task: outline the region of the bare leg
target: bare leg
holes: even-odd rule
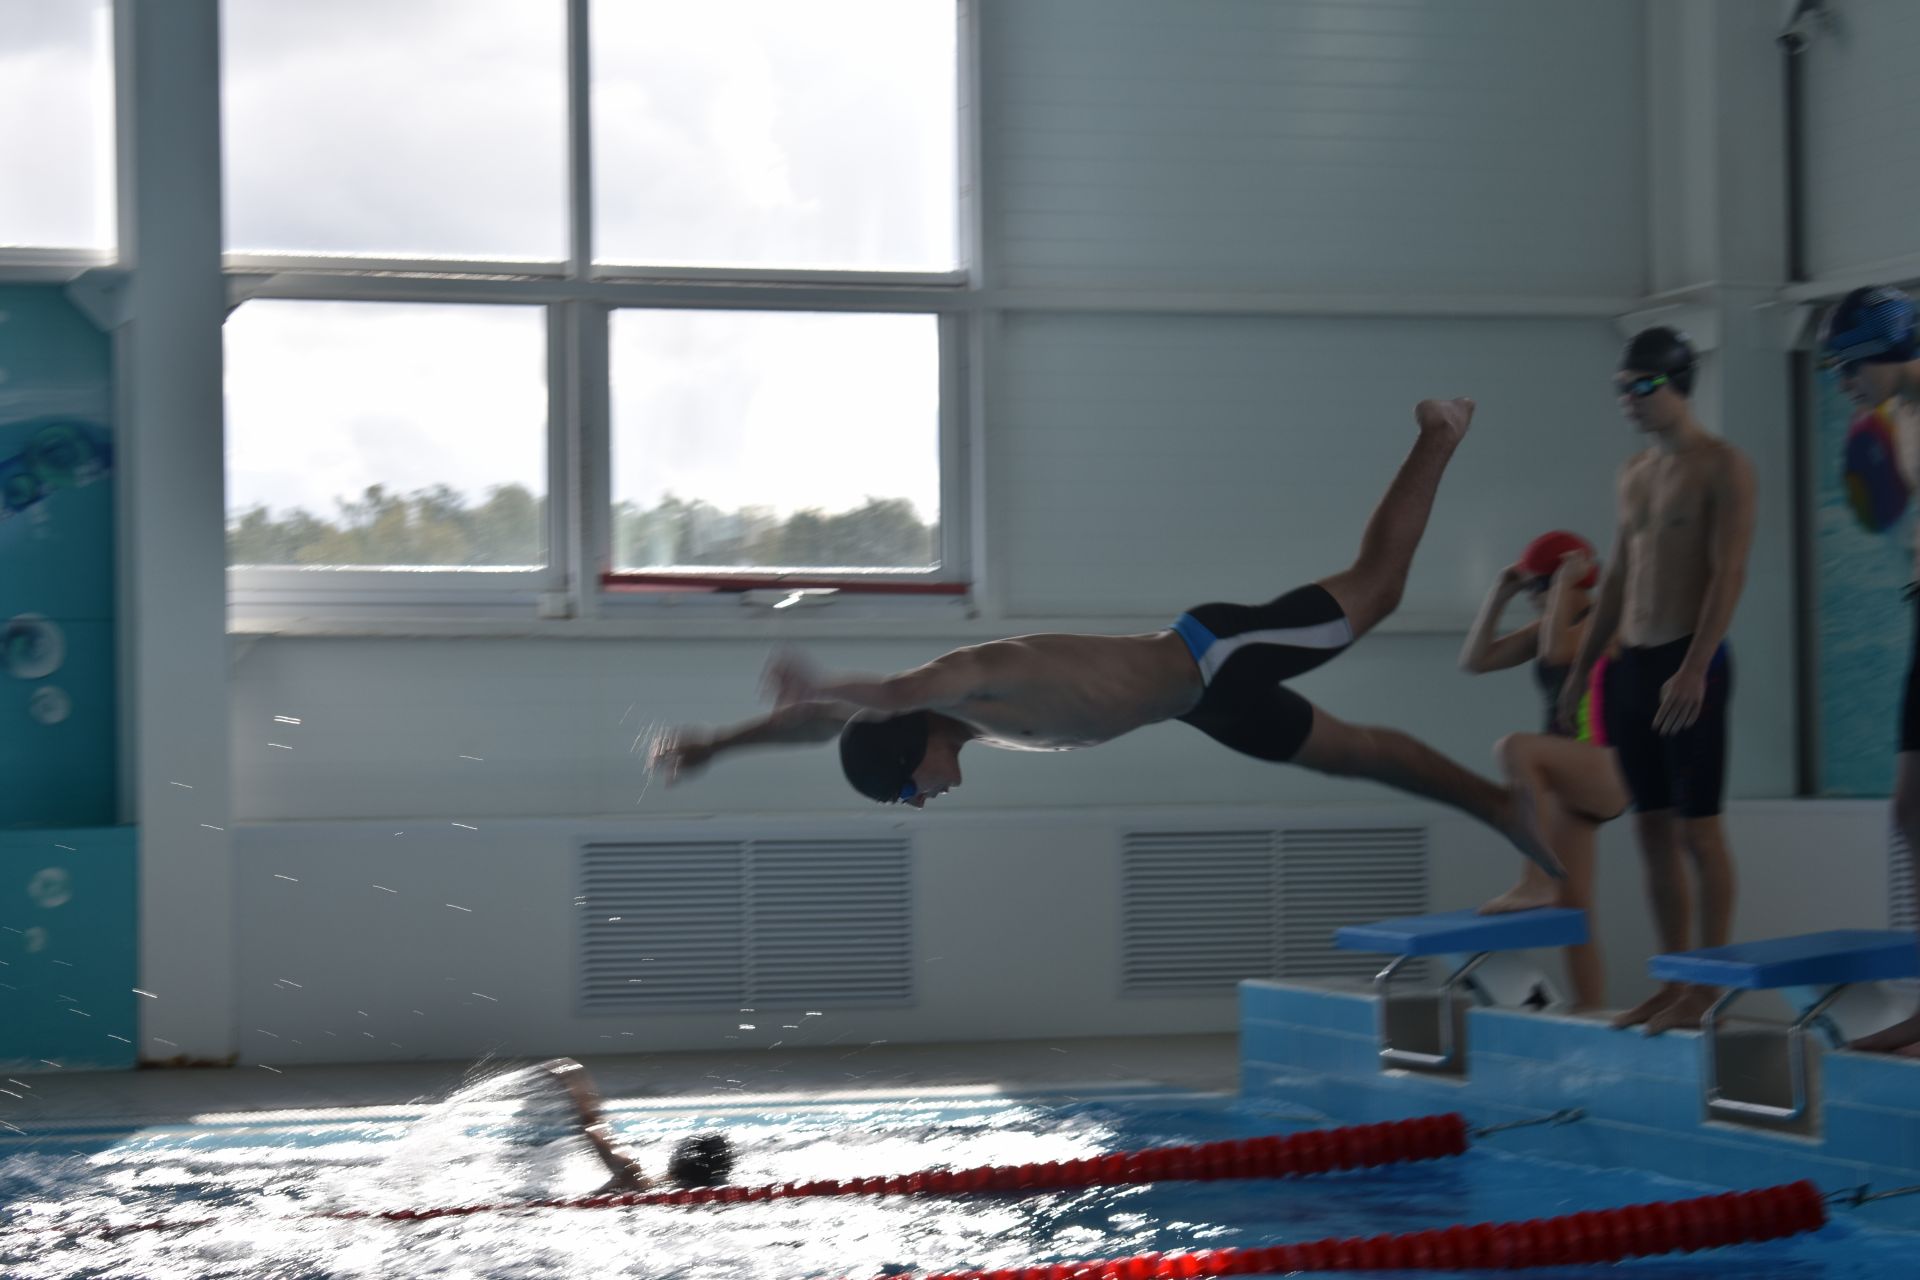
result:
[[[1351,567],[1319,582],[1340,605],[1356,638],[1367,633],[1398,606],[1411,565],[1427,524],[1437,490],[1452,455],[1464,438],[1474,410],[1474,402],[1465,398],[1446,401],[1422,401],[1415,410],[1420,436],[1366,525],[1357,559]]]
[[[1589,941],[1565,948],[1565,959],[1575,1012],[1587,1012],[1605,1006],[1605,967],[1601,944],[1593,924],[1595,853],[1598,826],[1585,818],[1562,812],[1556,821],[1550,818],[1547,831],[1554,848],[1561,856],[1568,873],[1558,904],[1587,912],[1589,921]]]
[[[1893,811],[1894,825],[1906,842],[1910,864],[1915,874],[1916,892],[1920,892],[1920,752],[1903,752],[1898,756]],[[1864,1051],[1902,1053],[1920,1057],[1920,1011],[1912,1016],[1881,1031],[1852,1042],[1848,1048]]]
[[[1699,888],[1699,916],[1702,945],[1708,947],[1725,946],[1730,940],[1735,891],[1735,879],[1721,819],[1713,817],[1684,820],[1681,825],[1682,842],[1689,856]],[[1680,996],[1648,1020],[1645,1031],[1650,1035],[1674,1028],[1698,1028],[1705,1014],[1720,994],[1717,988],[1690,984]]]
[[[1525,856],[1540,864],[1551,876],[1560,877],[1565,873],[1544,839],[1534,805],[1516,803],[1514,792],[1466,769],[1408,734],[1393,729],[1348,725],[1315,706],[1311,732],[1291,763],[1333,776],[1364,778],[1459,809],[1501,833]]]
[[[1636,831],[1647,879],[1647,891],[1661,954],[1688,950],[1690,902],[1691,895],[1682,863],[1679,824],[1671,809],[1636,814]],[[1621,1028],[1644,1024],[1687,991],[1686,984],[1666,983],[1640,1004],[1616,1017],[1612,1025]]]
[[[1583,841],[1589,865],[1586,878],[1590,890],[1595,817],[1609,818],[1625,810],[1627,797],[1610,752],[1586,742],[1544,734],[1519,733],[1504,737],[1495,745],[1495,759],[1517,795],[1530,798],[1540,807],[1550,846],[1566,861],[1554,817],[1558,813],[1561,829]],[[1481,911],[1489,915],[1558,904],[1575,905],[1565,899],[1568,886],[1556,884],[1531,863],[1525,864],[1519,885],[1482,906]],[[1569,875],[1577,874],[1568,862]]]

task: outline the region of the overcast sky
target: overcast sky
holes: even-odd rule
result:
[[[111,142],[112,114],[108,59],[110,32],[107,0],[0,0],[0,246],[24,245],[105,248],[114,236]]]
[[[593,7],[597,255],[606,262],[940,270],[956,262],[953,0],[597,0]],[[228,0],[222,5],[227,244],[237,250],[556,259],[566,255],[564,0]],[[848,507],[869,495],[910,497],[925,517],[937,512],[937,352],[932,321],[918,318],[619,314],[614,328],[615,495],[648,504],[668,490],[723,505]],[[302,506],[321,514],[374,481],[402,491],[442,482],[474,494],[509,481],[544,490],[545,352],[538,309],[248,303],[228,323],[229,506]],[[104,243],[110,236],[104,0],[0,0],[0,171],[35,179],[0,183],[0,243]]]

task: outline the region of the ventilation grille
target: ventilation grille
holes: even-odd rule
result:
[[[1218,990],[1246,977],[1271,975],[1275,964],[1274,849],[1271,831],[1204,833],[1130,833],[1124,837],[1122,881],[1122,989],[1127,994],[1162,994]]]
[[[1916,917],[1915,886],[1911,853],[1903,836],[1895,828],[1890,835],[1888,858],[1889,890],[1889,928],[1910,930],[1920,926],[1920,920]]]
[[[752,999],[774,1005],[811,1003],[904,1005],[911,1001],[912,951],[910,873],[905,840],[878,840],[760,842],[751,847],[749,966]]]
[[[1331,933],[1341,925],[1426,911],[1428,839],[1425,828],[1328,828],[1277,831],[1143,832],[1125,834],[1122,849],[1122,991],[1128,995],[1228,994],[1239,980],[1252,977],[1319,978],[1372,975],[1381,965],[1377,955],[1334,950]]]
[[[1419,914],[1427,910],[1428,833],[1425,828],[1330,828],[1286,831],[1280,837],[1281,940],[1280,971],[1283,976],[1320,978],[1370,976],[1381,967],[1382,959],[1373,953],[1334,949],[1333,931],[1342,925]]]
[[[908,841],[901,839],[820,840],[588,842],[581,846],[579,1005],[582,1012],[605,1013],[635,1010],[731,1010],[759,1005],[854,1007],[912,1003],[912,897]]]

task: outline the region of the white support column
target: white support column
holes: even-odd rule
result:
[[[122,504],[122,635],[133,814],[140,827],[140,983],[154,998],[140,1000],[142,1059],[225,1060],[233,1051],[234,940],[226,616],[222,370],[223,285],[218,0],[117,1],[115,15],[121,249],[131,275],[122,323],[115,333]]]
[[[1747,582],[1732,631],[1736,667],[1732,725],[1735,780],[1746,796],[1791,796],[1796,786],[1797,723],[1795,641],[1793,422],[1788,340],[1791,316],[1777,295],[1786,282],[1785,128],[1780,53],[1774,42],[1786,8],[1744,0],[1665,0],[1648,11],[1651,292],[1672,301],[1623,318],[1623,327],[1668,322],[1687,329],[1707,352],[1694,398],[1703,421],[1746,452],[1756,468],[1759,510]]]

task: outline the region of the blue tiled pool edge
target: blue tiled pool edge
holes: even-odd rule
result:
[[[1502,1009],[1468,1011],[1465,1078],[1381,1070],[1374,1033],[1374,1000],[1368,993],[1251,979],[1240,985],[1241,1076],[1243,1099],[1254,1105],[1265,1097],[1313,1107],[1346,1123],[1361,1123],[1443,1111],[1463,1111],[1474,1124],[1529,1118],[1567,1107],[1584,1107],[1587,1117],[1577,1124],[1513,1131],[1491,1139],[1499,1149],[1598,1168],[1632,1168],[1724,1189],[1749,1189],[1808,1178],[1829,1191],[1870,1182],[1877,1190],[1920,1183],[1920,1060],[1837,1052],[1824,1054],[1819,1079],[1821,1122],[1818,1137],[1776,1133],[1702,1120],[1698,1078],[1699,1034],[1681,1032],[1650,1038],[1589,1020]],[[1848,1212],[1865,1225],[1920,1233],[1920,1196],[1874,1203]]]

